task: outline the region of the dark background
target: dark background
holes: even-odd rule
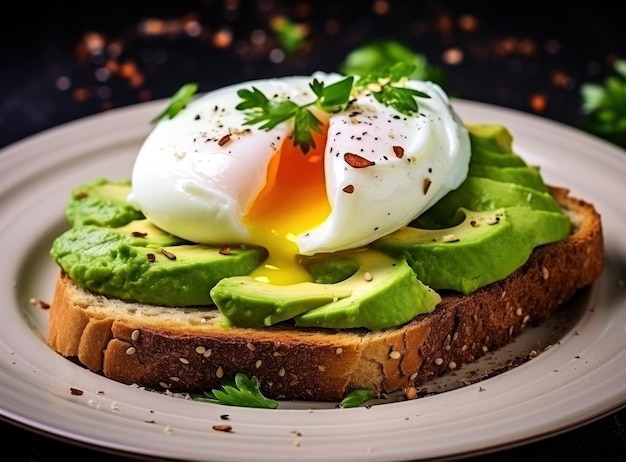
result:
[[[393,39],[407,45],[443,71],[446,91],[453,96],[520,110],[579,128],[583,117],[581,91],[582,84],[603,82],[616,59],[626,58],[626,24],[615,1],[570,2],[558,7],[549,2],[421,1],[382,0],[336,1],[205,0],[197,1],[58,2],[39,5],[31,2],[11,3],[11,10],[0,15],[0,148],[54,126],[95,113],[145,101],[169,97],[184,83],[196,81],[203,92],[237,81],[293,74],[309,74],[316,70],[336,71],[350,51],[372,39]],[[486,462],[512,458],[537,461],[570,460],[626,461],[626,410],[622,410],[547,439],[477,458]],[[0,460],[43,462],[55,459],[76,460],[98,457],[101,453],[37,434],[0,421]],[[305,40],[295,52],[287,53],[281,47],[274,24],[281,15],[304,28]],[[130,460],[120,456],[106,458],[111,461]]]

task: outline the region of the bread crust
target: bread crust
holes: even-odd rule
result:
[[[113,380],[159,390],[200,392],[219,387],[221,378],[233,377],[236,372],[258,377],[265,396],[280,399],[339,401],[352,389],[367,388],[382,393],[420,386],[430,379],[469,362],[510,342],[528,326],[542,323],[558,307],[600,276],[604,263],[604,247],[601,218],[592,204],[571,196],[565,188],[551,188],[551,192],[572,219],[573,231],[567,240],[535,249],[526,263],[503,281],[491,284],[469,295],[446,293],[433,313],[419,316],[404,326],[375,332],[358,329],[343,330],[298,328],[285,325],[262,329],[225,328],[219,311],[208,308],[162,308],[109,299],[80,288],[62,270],[58,276],[49,313],[48,343],[52,349]]]

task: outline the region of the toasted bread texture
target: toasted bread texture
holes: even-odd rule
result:
[[[543,322],[557,308],[598,278],[604,267],[604,250],[601,217],[592,204],[571,196],[566,189],[552,188],[552,193],[573,221],[572,233],[566,240],[536,248],[527,262],[504,280],[488,285],[469,295],[446,293],[433,313],[419,316],[404,326],[373,332],[362,330],[307,329],[284,325],[261,329],[223,328],[223,318],[215,308],[170,308],[130,303],[96,294],[80,288],[63,271],[59,273],[49,313],[49,345],[60,354],[74,359],[89,369],[119,382],[144,386],[151,389],[187,392],[200,392],[218,388],[222,378],[232,378],[238,371],[259,378],[262,392],[269,398],[293,400],[338,401],[353,389],[365,388],[384,393],[420,386],[430,379],[475,360],[483,354],[508,344],[527,327]]]

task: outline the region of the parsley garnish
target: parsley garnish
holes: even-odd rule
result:
[[[184,109],[197,91],[198,87],[197,83],[189,83],[182,86],[171,98],[168,106],[158,115],[149,123],[153,124],[167,117],[167,118],[171,119]]]
[[[355,86],[357,90],[366,90],[370,91],[377,101],[386,106],[391,107],[403,114],[410,115],[417,112],[419,108],[415,97],[430,98],[428,94],[417,90],[400,86],[407,80],[409,75],[413,72],[415,66],[409,63],[399,62],[386,69],[379,71],[374,71],[358,79]]]
[[[260,390],[260,383],[256,377],[248,378],[244,373],[236,373],[234,382],[226,380],[222,381],[222,389],[214,389],[209,392],[204,392],[205,398],[194,398],[198,401],[209,402],[234,406],[260,408],[265,408],[274,409],[278,408],[278,402],[267,398],[263,396]]]
[[[446,88],[445,74],[442,68],[430,64],[425,55],[416,52],[400,42],[392,40],[374,40],[351,51],[340,66],[340,71],[345,75],[358,75],[363,76],[379,70],[388,68],[396,63],[403,62],[414,66],[413,70],[407,78],[434,82]]]
[[[351,392],[340,402],[339,407],[344,408],[358,407],[364,404],[368,401],[373,399],[377,397],[376,393],[370,389],[356,389]]]
[[[254,86],[252,90],[240,89],[237,93],[242,100],[235,108],[245,112],[246,116],[245,125],[251,125],[261,124],[259,129],[270,130],[279,124],[290,119],[294,119],[294,127],[293,134],[294,146],[299,147],[304,154],[315,147],[313,133],[322,134],[322,123],[309,108],[314,106],[328,113],[337,112],[345,108],[349,100],[354,77],[349,77],[328,86],[316,79],[309,86],[317,98],[310,103],[299,105],[289,100],[272,101]]]
[[[583,130],[605,139],[626,148],[626,60],[617,60],[614,64],[614,74],[608,76],[602,84],[587,83],[581,86],[581,94],[583,102],[582,108],[583,116],[580,126]]]
[[[408,116],[417,112],[419,108],[416,98],[431,98],[426,93],[404,86],[416,66],[412,64],[401,62],[379,71],[375,71],[360,77],[351,76],[327,86],[315,78],[309,86],[317,98],[310,103],[299,105],[288,99],[280,100],[271,100],[257,88],[239,90],[237,94],[243,100],[235,107],[246,114],[246,125],[260,125],[260,129],[270,130],[283,122],[292,119],[294,124],[293,135],[294,146],[299,147],[304,154],[315,147],[314,134],[322,134],[322,123],[310,109],[312,105],[327,113],[336,113],[346,108],[354,92],[363,91],[371,92],[380,103]]]

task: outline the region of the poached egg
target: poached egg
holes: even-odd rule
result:
[[[235,107],[239,104],[238,90],[256,88],[272,99],[308,104],[316,98],[309,85],[315,79],[329,85],[345,77],[338,74],[316,73],[312,76],[297,76],[251,81],[226,87],[197,97],[173,118],[160,120],[140,147],[132,172],[132,191],[128,200],[157,226],[170,233],[193,242],[221,246],[247,245],[265,247],[269,257],[251,276],[275,284],[288,284],[311,280],[311,276],[300,263],[300,256],[360,248],[407,225],[449,192],[459,186],[467,176],[470,153],[469,134],[443,90],[432,82],[409,80],[404,86],[427,93],[430,98],[419,98],[419,112],[408,116],[378,102],[370,92],[364,91],[353,95],[345,110],[332,114],[319,111],[314,114],[323,122],[323,135],[314,134],[315,146],[305,154],[292,143],[293,121],[287,120],[268,130],[246,124],[246,114]]]

